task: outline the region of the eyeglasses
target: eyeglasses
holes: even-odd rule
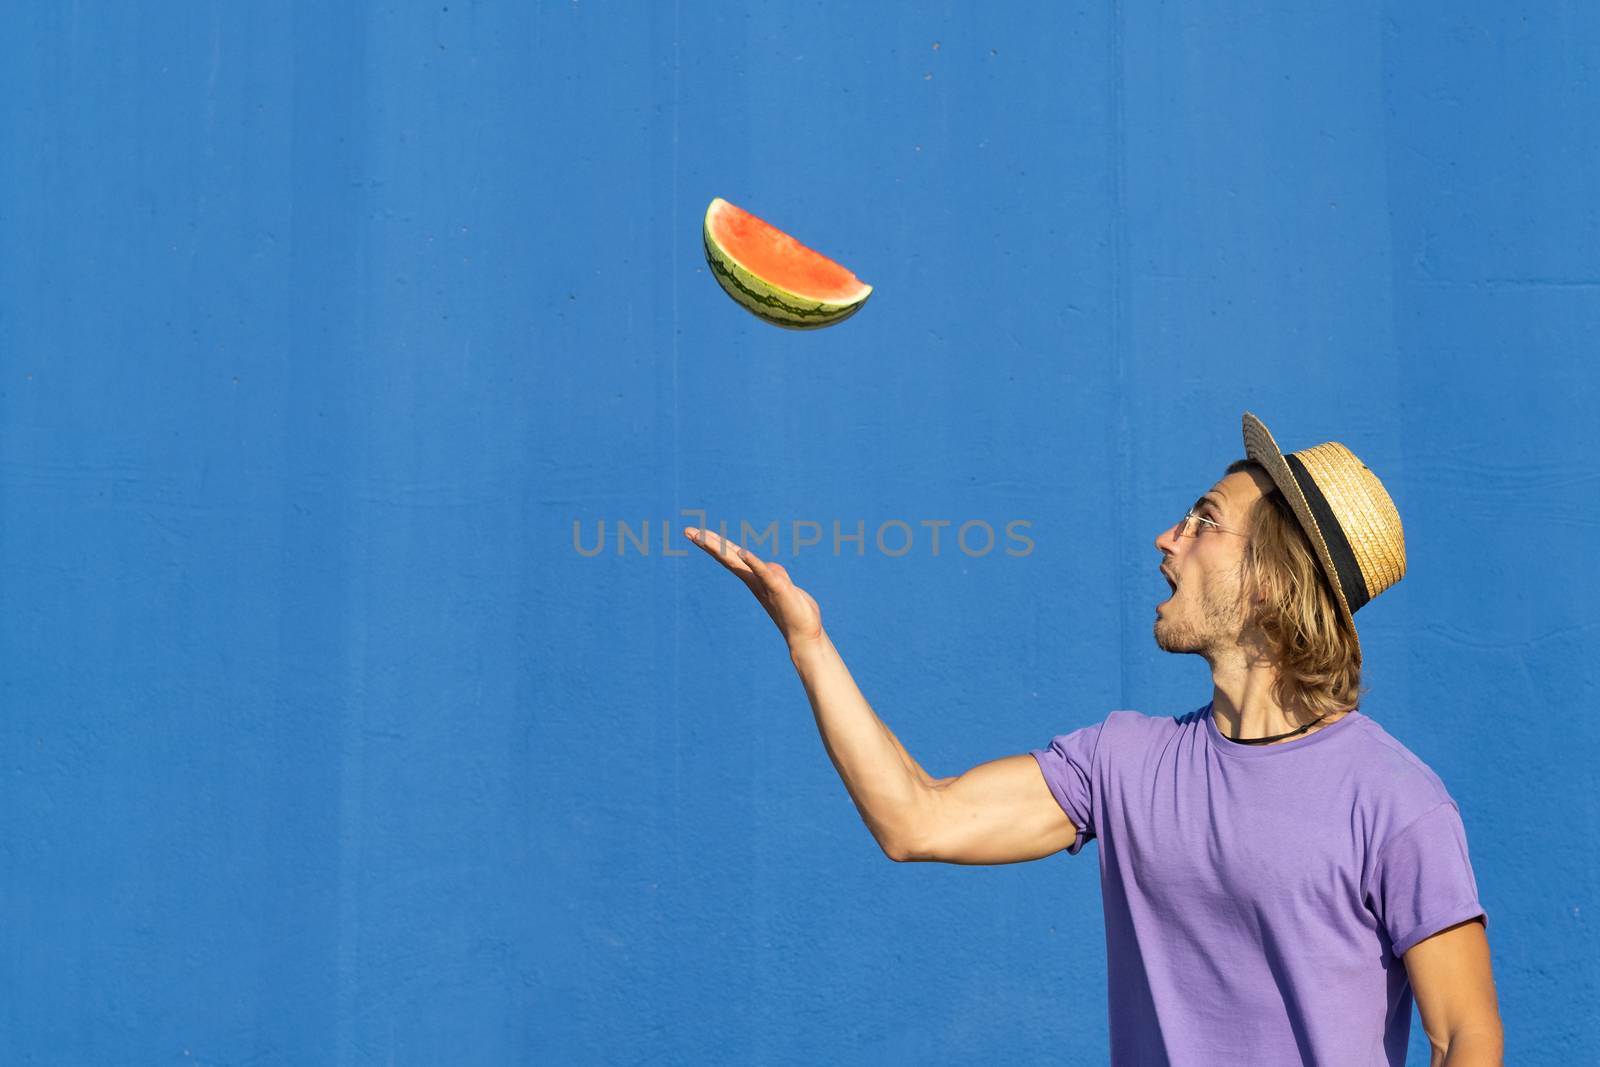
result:
[[[1246,536],[1243,532],[1228,528],[1210,519],[1200,516],[1191,508],[1177,525],[1177,532],[1180,537],[1190,537],[1197,536],[1202,527],[1208,530],[1235,534],[1241,536]]]

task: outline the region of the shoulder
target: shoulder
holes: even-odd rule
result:
[[[1198,713],[1180,717],[1151,715],[1131,710],[1113,710],[1104,719],[1082,726],[1055,737],[1048,748],[1035,750],[1036,754],[1048,758],[1076,754],[1081,763],[1088,764],[1096,753],[1124,759],[1147,750],[1192,724]]]
[[[1362,714],[1359,721],[1351,725],[1362,759],[1370,778],[1418,793],[1421,798],[1434,804],[1451,799],[1443,781],[1427,763],[1370,716]]]
[[[1347,746],[1348,771],[1356,787],[1356,805],[1376,838],[1394,835],[1442,804],[1455,805],[1454,799],[1442,779],[1426,762],[1369,716],[1363,714],[1358,722],[1351,724],[1351,745]]]
[[[1159,750],[1174,738],[1204,728],[1203,716],[1206,712],[1206,707],[1180,714],[1148,714],[1133,710],[1113,710],[1101,724],[1102,744],[1118,749],[1125,754],[1142,751]]]
[[[1160,714],[1154,715],[1132,710],[1122,710],[1112,711],[1105,720],[1105,726],[1108,730],[1133,736],[1152,737],[1165,737],[1203,726],[1203,716],[1207,710],[1207,705],[1198,709],[1180,714]]]

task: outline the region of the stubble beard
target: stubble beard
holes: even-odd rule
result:
[[[1209,660],[1225,648],[1237,646],[1243,623],[1242,590],[1238,578],[1227,586],[1212,586],[1203,593],[1197,606],[1189,612],[1190,618],[1178,617],[1157,618],[1152,631],[1158,647],[1167,652],[1200,654]]]

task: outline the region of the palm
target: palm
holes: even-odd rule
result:
[[[822,632],[820,608],[815,599],[793,582],[785,568],[779,563],[762,561],[753,554],[707,530],[691,528],[683,529],[687,536],[742,580],[761,604],[791,647],[802,642],[819,638]]]

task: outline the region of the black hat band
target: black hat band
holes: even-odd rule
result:
[[[1370,601],[1367,585],[1346,535],[1323,494],[1298,457],[1293,454],[1285,454],[1284,457],[1309,507],[1335,566],[1339,582],[1351,614]]]

